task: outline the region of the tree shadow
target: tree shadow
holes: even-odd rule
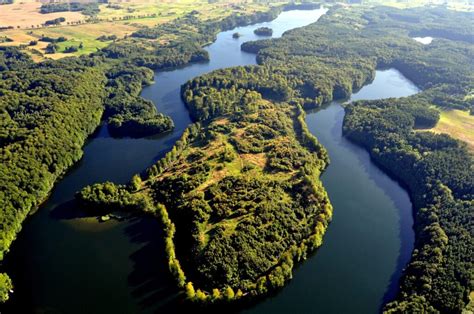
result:
[[[157,312],[166,313],[172,313],[178,311],[180,303],[179,291],[168,270],[168,263],[165,255],[164,234],[161,226],[157,218],[145,217],[134,219],[135,221],[125,228],[125,233],[129,238],[132,243],[144,244],[138,250],[132,253],[129,258],[133,261],[133,269],[128,277],[128,284],[131,289],[132,296],[137,300],[139,305],[144,311],[153,313]]]
[[[58,220],[69,220],[73,219],[84,218],[94,217],[97,215],[91,215],[86,212],[74,198],[70,200],[66,201],[55,207],[49,212],[49,216],[53,219]]]

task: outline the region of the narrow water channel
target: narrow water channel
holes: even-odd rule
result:
[[[219,34],[215,43],[207,47],[211,59],[209,63],[195,64],[178,70],[156,73],[155,84],[144,89],[142,96],[154,101],[160,111],[171,116],[176,126],[174,131],[158,137],[139,139],[112,139],[104,126],[95,134],[84,148],[84,157],[56,186],[47,202],[25,222],[23,229],[5,260],[5,269],[10,274],[15,285],[15,292],[2,313],[146,313],[172,313],[177,311],[176,292],[168,274],[157,222],[151,219],[135,219],[130,221],[99,223],[94,219],[85,217],[81,211],[74,208],[73,203],[74,193],[87,185],[97,182],[111,181],[124,184],[134,174],[142,171],[170,150],[190,121],[188,112],[180,98],[180,86],[188,80],[216,69],[233,66],[256,64],[255,55],[239,51],[242,42],[260,39],[252,33],[255,28],[266,26],[274,30],[274,37],[281,36],[285,31],[317,21],[326,9],[307,11],[286,11],[273,21],[235,29]],[[232,39],[233,32],[238,32],[243,36],[238,39]]]

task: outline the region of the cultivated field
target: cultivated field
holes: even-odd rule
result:
[[[48,58],[57,59],[69,56],[77,56],[90,53],[109,45],[112,41],[104,42],[96,39],[103,35],[115,35],[120,39],[143,27],[149,27],[168,22],[194,11],[201,20],[216,19],[223,18],[235,12],[248,12],[263,11],[268,9],[268,4],[260,4],[248,3],[242,0],[230,0],[210,3],[206,0],[138,0],[121,3],[115,2],[100,5],[100,13],[92,20],[85,22],[89,18],[78,12],[64,12],[45,14],[38,13],[41,4],[30,0],[26,3],[22,2],[17,4],[0,6],[0,26],[16,26],[13,30],[0,31],[0,37],[6,36],[11,40],[0,44],[15,46],[23,45],[26,52],[30,54],[36,62]],[[44,54],[47,43],[38,41],[36,46],[28,46],[31,41],[37,40],[43,36],[56,38],[62,36],[66,37],[67,41],[58,43],[59,49],[57,53],[51,54]],[[41,23],[59,17],[66,17],[66,22],[81,21],[85,24],[73,25],[64,25],[37,28]],[[69,46],[79,46],[82,42],[83,48],[73,53],[64,53],[64,49]],[[24,20],[22,24],[10,24],[19,20]]]

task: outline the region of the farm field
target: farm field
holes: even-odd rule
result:
[[[119,40],[143,27],[150,27],[168,22],[192,12],[201,20],[220,19],[236,12],[246,13],[264,11],[268,9],[268,4],[247,3],[239,0],[214,3],[202,0],[195,1],[191,0],[171,1],[156,0],[154,1],[135,1],[124,3],[113,3],[100,5],[100,13],[92,18],[83,15],[79,12],[63,12],[43,14],[39,13],[40,3],[32,2],[2,5],[0,12],[0,26],[13,26],[14,29],[0,31],[0,37],[7,37],[10,41],[1,43],[0,46],[23,46],[24,50],[30,54],[35,61],[41,61],[45,59],[58,59],[70,56],[79,56],[94,52],[109,45],[112,41],[101,41],[96,38],[105,35],[115,35]],[[48,43],[37,40],[43,36],[55,38],[62,36],[66,37],[67,41],[58,43],[59,48],[56,53],[45,54],[45,49]],[[43,22],[63,16],[66,20],[62,25],[46,27],[40,27]],[[64,53],[67,46],[78,46],[82,43],[83,47],[76,52]],[[77,25],[68,25],[64,23],[82,21]],[[31,41],[38,41],[37,45],[29,46]],[[279,2],[275,2],[271,5],[281,4]]]

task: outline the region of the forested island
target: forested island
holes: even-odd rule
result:
[[[262,27],[255,29],[254,32],[256,35],[263,36],[272,36],[273,32],[274,31],[270,28],[266,27]]]
[[[182,86],[181,93],[194,121],[171,151],[141,175],[135,175],[127,186],[108,182],[91,185],[77,192],[76,199],[91,216],[100,216],[117,210],[152,216],[161,222],[169,271],[189,301],[203,304],[231,302],[240,299],[254,299],[282,287],[291,278],[295,266],[321,245],[332,216],[332,207],[319,177],[330,163],[326,150],[307,129],[304,110],[319,107],[334,100],[344,100],[374,78],[376,69],[395,68],[422,89],[421,93],[405,98],[347,103],[343,132],[348,138],[366,148],[375,162],[409,190],[414,206],[416,241],[411,260],[404,272],[397,297],[383,307],[386,313],[437,312],[458,313],[466,309],[473,286],[473,259],[474,159],[466,144],[447,135],[437,134],[427,131],[438,122],[440,109],[453,108],[473,112],[474,71],[472,37],[473,22],[469,13],[456,12],[440,7],[400,10],[395,8],[335,5],[317,23],[288,32],[281,38],[244,43],[241,50],[257,54],[258,65],[218,70],[191,80]],[[239,15],[203,22],[191,13],[170,23],[142,29],[86,57],[36,63],[15,48],[0,47],[0,113],[3,118],[0,139],[2,183],[0,191],[2,230],[1,254],[6,253],[27,215],[45,199],[58,178],[81,157],[83,143],[101,122],[106,122],[112,136],[145,136],[165,132],[174,127],[171,119],[157,111],[154,104],[140,97],[141,88],[153,80],[153,72],[210,59],[202,47],[214,39],[218,31],[274,18],[284,7],[276,7],[264,13]],[[0,275],[0,298],[5,301],[13,284],[5,274]],[[428,35],[438,38],[431,45],[423,46],[410,37]]]

